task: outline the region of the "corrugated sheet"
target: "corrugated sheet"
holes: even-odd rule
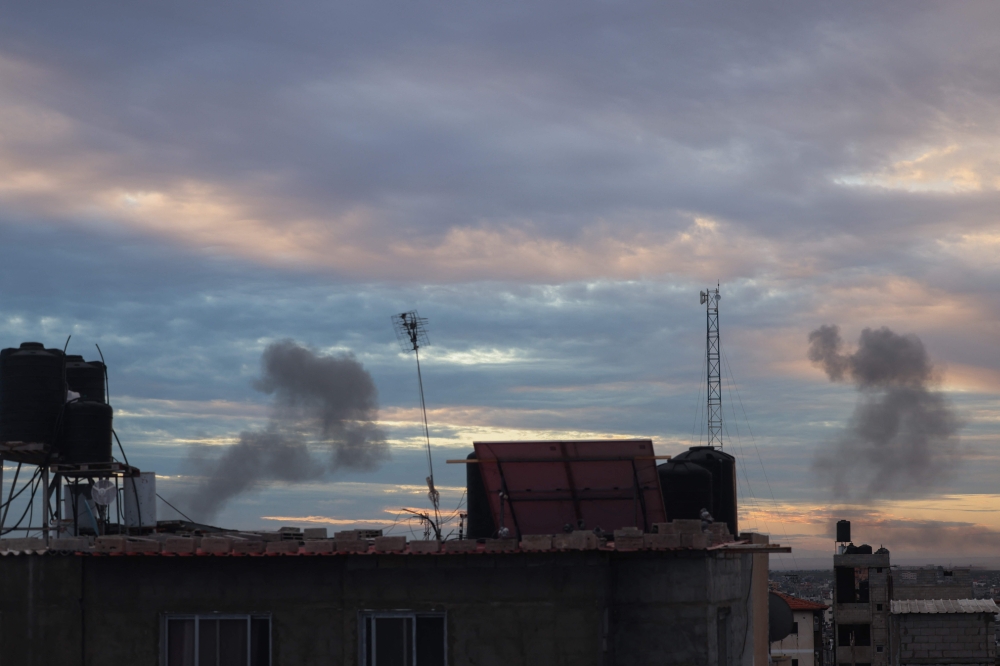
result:
[[[1000,613],[1000,607],[991,599],[916,599],[912,600],[892,600],[891,605],[891,614],[927,613]]]

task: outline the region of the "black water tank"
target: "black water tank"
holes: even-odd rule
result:
[[[81,355],[68,355],[66,359],[66,380],[68,389],[80,394],[80,399],[86,401],[106,402],[105,391],[105,366],[101,361],[86,362]]]
[[[467,539],[491,538],[495,536],[496,529],[479,463],[467,463],[466,467],[467,473],[467,512],[468,516],[467,529]],[[474,451],[467,456],[467,460],[476,460],[477,456]]]
[[[851,540],[851,526],[850,521],[844,520],[839,520],[836,525],[836,541],[841,543],[850,542]]]
[[[710,471],[692,461],[680,460],[672,460],[657,467],[663,499],[668,520],[681,519],[699,519],[702,507],[714,514],[712,475]]]
[[[10,348],[0,351],[0,441],[11,442],[35,442],[52,445],[57,438],[59,419],[66,399],[65,358],[61,350],[46,350],[41,343],[26,342],[16,349]]]
[[[112,462],[112,408],[103,402],[91,401],[74,401],[66,404],[63,433],[58,449],[63,463],[101,463]]]
[[[708,470],[712,476],[713,509],[712,514],[715,521],[727,523],[731,535],[738,536],[737,501],[736,470],[735,458],[715,447],[699,446],[677,455],[673,460],[692,462]]]
[[[858,546],[856,550],[857,554],[873,554],[873,547],[867,544],[863,544]]]

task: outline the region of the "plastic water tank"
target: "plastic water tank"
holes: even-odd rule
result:
[[[693,447],[677,456],[672,460],[679,461],[683,460],[694,463],[708,470],[712,476],[713,509],[712,514],[715,521],[726,523],[730,531],[734,536],[738,536],[736,468],[736,462],[734,457],[714,447],[701,446]]]
[[[111,462],[112,454],[112,408],[105,403],[94,401],[74,401],[66,404],[64,420],[63,436],[60,441],[58,448],[62,461],[68,463],[102,463]]]
[[[699,519],[702,507],[714,515],[713,492],[713,480],[711,472],[703,467],[690,461],[680,460],[672,460],[657,467],[663,499],[668,519]]]
[[[467,529],[467,538],[471,539],[488,538],[494,537],[496,529],[479,463],[466,464],[467,480],[467,512],[468,516]],[[477,454],[473,452],[467,456],[468,461],[477,459]]]
[[[54,444],[59,432],[58,425],[66,398],[65,357],[60,350],[46,350],[41,343],[25,342],[18,349],[11,348],[0,350],[0,441]]]
[[[86,362],[82,356],[70,355],[66,357],[66,380],[68,389],[80,394],[80,399],[87,401],[106,402],[105,387],[105,366],[101,361]]]

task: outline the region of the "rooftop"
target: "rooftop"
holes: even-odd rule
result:
[[[772,590],[772,593],[780,597],[789,605],[790,609],[794,611],[799,610],[805,611],[820,610],[826,610],[829,606],[796,597],[780,592]]]
[[[915,599],[911,600],[891,600],[891,614],[928,613],[1000,613],[1000,607],[991,599]]]

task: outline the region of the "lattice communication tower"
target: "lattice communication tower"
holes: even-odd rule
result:
[[[721,357],[719,327],[719,303],[721,297],[718,284],[716,289],[700,292],[700,303],[706,305],[707,327],[706,339],[707,381],[707,427],[708,445],[722,447],[723,443],[722,439],[723,417],[721,394]]]

